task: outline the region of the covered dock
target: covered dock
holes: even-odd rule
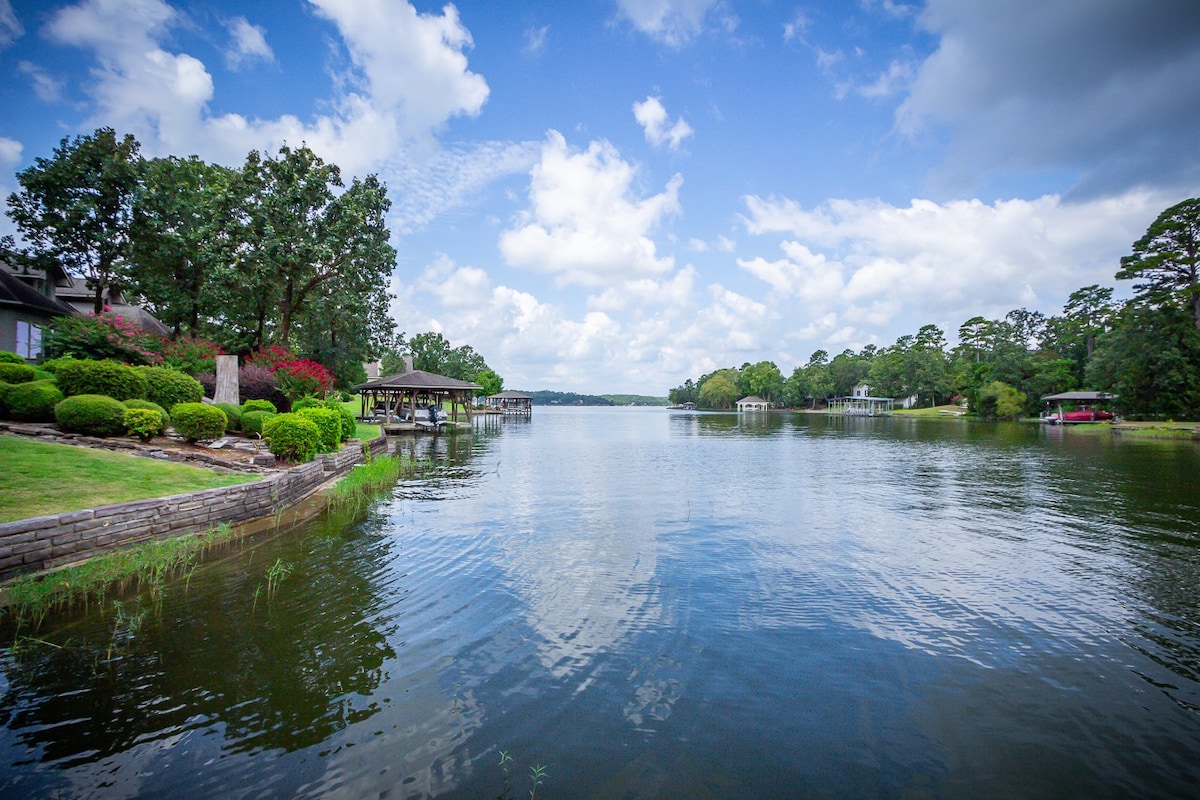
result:
[[[361,399],[361,419],[377,421],[384,425],[407,424],[416,429],[460,424],[460,415],[468,425],[472,418],[472,399],[482,387],[477,384],[420,370],[410,371],[368,381],[352,387]],[[431,421],[427,412],[431,405],[447,415],[443,420]]]
[[[532,396],[524,393],[513,391],[505,391],[486,397],[486,403],[491,412],[514,416],[531,416],[532,410]]]
[[[1097,391],[1071,391],[1041,397],[1046,408],[1041,417],[1042,422],[1053,424],[1065,424],[1107,421],[1113,420],[1115,416],[1111,409],[1112,403],[1119,397],[1114,394]]]
[[[842,396],[828,399],[827,413],[849,416],[883,416],[890,415],[894,412],[895,398],[890,398],[863,396]]]

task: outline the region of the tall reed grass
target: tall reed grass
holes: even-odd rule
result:
[[[330,490],[329,500],[332,505],[350,507],[353,511],[361,508],[374,496],[380,492],[389,489],[402,477],[410,476],[419,470],[418,461],[398,455],[370,458],[356,466]]]
[[[101,604],[111,594],[121,594],[131,590],[149,590],[153,597],[159,597],[166,580],[179,577],[189,579],[201,556],[209,550],[234,538],[233,526],[223,524],[205,532],[170,539],[145,542],[126,549],[98,555],[80,564],[51,572],[17,577],[7,584],[0,595],[0,615],[15,626],[17,634],[26,626],[36,630],[49,612],[81,606],[86,610],[92,604]]]

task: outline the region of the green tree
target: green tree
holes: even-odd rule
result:
[[[779,397],[783,390],[784,380],[777,365],[770,361],[763,361],[746,367],[742,373],[745,383],[746,395],[756,395],[770,402]]]
[[[145,162],[133,208],[132,257],[128,274],[135,297],[147,306],[178,337],[182,332],[197,337],[206,332],[205,324],[216,311],[214,267],[229,261],[237,245],[230,231],[228,207],[229,191],[235,179],[235,171],[206,163],[194,156],[186,159],[171,157],[153,159]]]
[[[855,354],[852,350],[847,349],[833,358],[829,365],[829,374],[833,384],[831,393],[835,396],[848,396],[852,394],[855,388],[865,381],[870,367],[870,359],[864,356]]]
[[[34,260],[49,258],[59,261],[68,272],[83,276],[94,295],[94,312],[103,312],[105,291],[123,287],[130,250],[133,201],[139,178],[139,144],[131,134],[119,139],[112,128],[99,128],[92,135],[63,138],[50,159],[38,157],[33,165],[16,175],[22,190],[8,196],[8,213],[26,243],[26,256]]]
[[[803,368],[803,381],[805,394],[810,400],[812,409],[816,407],[817,401],[828,398],[833,391],[834,381],[829,369],[829,359],[827,351],[820,349],[811,354],[808,362]]]
[[[408,345],[413,358],[413,365],[414,369],[425,371],[448,376],[448,372],[451,366],[451,352],[453,348],[450,343],[440,332],[428,332],[416,335],[409,340]]]
[[[721,369],[714,373],[700,385],[699,394],[701,399],[707,407],[715,409],[729,409],[739,397],[739,391],[737,383],[738,373],[737,369]]]
[[[685,403],[697,403],[699,399],[699,395],[698,386],[689,377],[683,384],[670,390],[668,394],[668,402],[673,405],[681,405]]]
[[[1176,305],[1156,308],[1141,304],[1132,304],[1123,311],[1116,326],[1100,337],[1095,353],[1087,368],[1088,385],[1117,394],[1119,406],[1124,413],[1134,416],[1200,419],[1200,333],[1193,324],[1190,313]]]
[[[1026,396],[1015,388],[1000,381],[993,381],[980,391],[978,412],[986,419],[1016,419],[1021,416],[1024,411],[1026,402]]]
[[[1116,275],[1117,279],[1143,281],[1133,286],[1139,298],[1155,305],[1180,302],[1190,311],[1194,326],[1200,329],[1200,284],[1198,280],[1198,261],[1200,257],[1200,198],[1193,198],[1182,202],[1163,211],[1151,225],[1144,236],[1134,243],[1131,255],[1121,258],[1121,268]]]
[[[498,394],[504,390],[502,378],[493,370],[489,368],[482,371],[474,376],[471,381],[481,386],[481,394],[487,396]]]
[[[1048,332],[1051,345],[1063,356],[1074,360],[1078,364],[1080,375],[1087,360],[1091,358],[1098,337],[1108,329],[1117,310],[1113,300],[1113,289],[1094,284],[1077,290],[1070,295],[1061,315],[1048,320]]]
[[[919,331],[905,355],[907,381],[913,395],[928,397],[930,407],[936,405],[939,399],[947,397],[951,389],[950,372],[945,350],[944,333],[936,325],[925,325]]]
[[[242,223],[246,236],[233,277],[245,302],[236,305],[258,311],[248,316],[256,325],[254,347],[269,341],[292,347],[293,326],[303,325],[304,315],[317,302],[345,301],[341,313],[361,313],[356,323],[370,327],[370,335],[382,339],[388,331],[379,327],[387,316],[374,311],[387,303],[386,286],[396,260],[384,219],[390,205],[384,188],[374,176],[355,181],[344,192],[339,167],[325,162],[305,146],[295,149],[283,145],[275,158],[251,152],[242,170]]]

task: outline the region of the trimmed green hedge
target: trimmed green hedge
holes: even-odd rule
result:
[[[291,405],[291,412],[298,412],[307,408],[325,407],[324,401],[314,396],[310,395],[295,400]]]
[[[296,413],[285,413],[265,421],[263,435],[271,451],[278,459],[296,463],[310,461],[316,454],[320,439],[320,431],[315,422]]]
[[[17,420],[40,422],[48,422],[55,421],[55,406],[65,398],[52,379],[24,383],[0,385],[0,405],[8,415]]]
[[[189,442],[219,439],[225,432],[229,420],[220,408],[196,402],[177,404],[171,408],[170,414],[174,429]]]
[[[81,394],[68,397],[57,404],[54,409],[55,418],[61,428],[66,431],[101,437],[119,435],[125,433],[124,418],[126,408],[121,402],[107,396],[92,394]]]
[[[23,365],[27,363],[25,358],[11,351],[0,351],[0,363],[6,363],[19,364]]]
[[[242,414],[242,410],[240,406],[229,403],[214,403],[213,405],[221,410],[225,413],[228,420],[226,430],[228,432],[234,432],[240,430],[240,425]]]
[[[136,368],[147,379],[147,388],[145,398],[165,408],[171,408],[180,403],[196,403],[202,401],[204,394],[203,386],[194,378],[181,371],[166,367],[144,366]]]
[[[0,381],[12,384],[18,384],[30,382],[36,379],[36,372],[35,368],[23,363],[19,364],[6,362],[0,362]]]
[[[160,416],[160,426],[156,435],[161,435],[170,424],[170,417],[167,411],[162,406],[147,400],[134,399],[125,401],[123,404],[127,409],[146,409],[155,411]]]
[[[143,442],[147,442],[156,435],[160,435],[163,431],[160,416],[157,411],[147,408],[126,408],[124,416],[124,423],[128,434],[137,437]]]
[[[271,401],[263,399],[249,399],[242,403],[241,408],[243,414],[255,411],[264,411],[274,414],[278,412],[277,408]]]
[[[71,360],[58,363],[54,372],[60,390],[68,397],[84,394],[105,395],[119,401],[146,397],[148,386],[147,378],[136,368],[113,360],[97,361]]]
[[[320,452],[335,452],[340,445],[342,428],[340,415],[335,411],[323,406],[302,408],[294,413],[311,420],[316,424],[320,434],[320,440],[318,445]]]
[[[256,435],[261,436],[263,433],[263,428],[266,421],[276,416],[275,412],[265,411],[248,411],[243,414],[241,418],[241,429],[243,434],[251,436]]]

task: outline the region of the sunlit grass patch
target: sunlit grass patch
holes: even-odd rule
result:
[[[95,449],[27,440],[12,436],[0,436],[0,522],[61,513],[119,503],[221,487],[260,479],[255,475],[220,474],[204,468]]]

